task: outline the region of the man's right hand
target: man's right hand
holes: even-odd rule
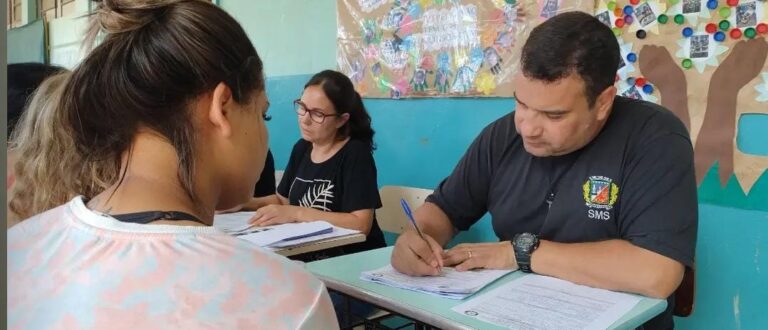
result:
[[[415,276],[439,275],[443,264],[443,250],[440,244],[427,234],[424,234],[424,239],[421,238],[415,230],[407,230],[400,235],[395,244],[391,257],[391,263],[394,268],[400,272],[408,275]]]

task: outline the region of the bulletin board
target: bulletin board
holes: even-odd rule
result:
[[[455,97],[511,97],[515,91],[510,80],[518,68],[521,46],[532,28],[560,12],[578,10],[591,13],[596,5],[593,0],[337,0],[338,47],[337,60],[340,70],[349,76],[362,96],[372,98]]]
[[[337,60],[340,70],[349,76],[362,96],[370,98],[469,97],[513,97],[514,89],[511,79],[518,69],[521,48],[531,29],[559,12],[576,10],[591,12],[614,32],[620,45],[621,63],[616,79],[617,94],[661,104],[677,115],[689,130],[694,147],[697,182],[701,183],[711,168],[717,165],[717,177],[723,187],[734,177],[747,195],[768,167],[768,156],[743,153],[737,148],[738,120],[744,114],[768,114],[768,3],[764,0],[528,0],[337,0]]]
[[[768,157],[743,153],[736,146],[738,119],[743,114],[768,114],[768,15],[768,3],[758,0],[683,0],[669,1],[647,0],[598,1],[594,15],[611,28],[619,41],[623,63],[618,73],[617,82],[619,94],[662,104],[676,114],[688,128],[693,141],[697,181],[699,185],[712,166],[716,165],[721,186],[725,186],[734,174],[744,193],[749,193],[755,183],[768,167]]]

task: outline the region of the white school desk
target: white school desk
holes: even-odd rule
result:
[[[431,326],[443,329],[503,329],[497,326],[454,312],[451,308],[526,274],[519,272],[514,272],[493,283],[474,295],[464,300],[454,300],[359,280],[360,272],[376,269],[389,264],[392,247],[378,249],[311,262],[306,264],[307,269],[322,280],[328,288],[375,305],[381,308]],[[633,309],[612,325],[609,329],[632,329],[643,324],[666,309],[667,301],[662,299],[643,298]]]
[[[366,240],[366,236],[360,232],[355,234],[338,237],[334,237],[326,239],[295,246],[283,248],[275,249],[274,252],[280,255],[287,257],[309,252],[313,252],[346,245],[362,242]]]

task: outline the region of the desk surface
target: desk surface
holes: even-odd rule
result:
[[[453,300],[364,281],[359,279],[360,272],[382,267],[389,264],[392,246],[379,249],[312,262],[306,264],[307,269],[321,279],[327,287],[359,299],[367,301],[388,310],[442,329],[501,329],[503,328],[455,312],[450,309],[455,306],[526,274],[519,272],[514,272],[495,282],[474,295],[464,300]],[[667,300],[643,298],[633,309],[612,325],[610,329],[630,329],[638,326],[665,310]]]
[[[350,244],[362,242],[366,240],[366,236],[360,232],[356,234],[331,238],[291,247],[282,248],[274,250],[274,252],[283,256],[292,256],[309,252],[313,252]]]

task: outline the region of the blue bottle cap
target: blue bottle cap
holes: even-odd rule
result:
[[[721,31],[719,31],[714,34],[714,39],[719,42],[723,42],[725,39],[726,38],[724,33]]]
[[[645,84],[642,89],[644,93],[648,94],[652,94],[654,90],[653,86],[650,84]]]

